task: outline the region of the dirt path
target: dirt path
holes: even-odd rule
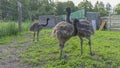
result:
[[[2,44],[0,44],[0,68],[33,68],[31,66],[23,62],[23,60],[17,55],[21,54],[26,50],[28,49],[26,48],[30,48],[28,47],[32,45],[35,43],[31,42],[31,37],[33,37],[29,34],[25,34],[21,36],[23,37],[20,39],[15,38],[14,40],[11,40],[11,42]],[[22,38],[26,40],[27,41],[20,42],[21,39],[22,41]]]

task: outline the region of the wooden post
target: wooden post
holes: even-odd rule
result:
[[[105,27],[103,26],[106,26],[107,21],[103,21],[100,26],[99,30],[101,30]]]
[[[18,1],[17,0],[18,8],[18,31],[21,32],[22,30],[22,4]]]

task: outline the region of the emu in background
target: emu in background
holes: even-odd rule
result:
[[[46,24],[42,24],[38,21],[40,20],[35,20],[31,26],[30,28],[31,29],[29,30],[34,32],[33,37],[33,41],[35,41],[36,33],[37,35],[37,41],[39,41],[38,37],[39,39],[38,35],[39,37],[39,33],[42,29],[44,27],[48,25],[49,18],[46,19]]]

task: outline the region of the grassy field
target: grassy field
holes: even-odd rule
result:
[[[7,55],[8,54],[10,55],[11,54],[15,56],[14,58],[18,57],[22,59],[24,61],[23,65],[25,63],[29,65],[33,68],[71,68],[120,68],[120,47],[120,32],[108,31],[96,31],[96,33],[91,37],[92,39],[92,51],[96,54],[93,56],[91,56],[87,53],[89,53],[89,47],[85,38],[83,43],[84,49],[83,47],[84,52],[82,56],[80,54],[80,46],[79,39],[76,35],[76,37],[72,37],[65,45],[64,50],[64,54],[69,58],[65,59],[59,60],[59,48],[57,39],[53,38],[51,34],[52,30],[50,29],[45,29],[40,32],[39,40],[41,41],[37,42],[33,42],[32,39],[32,33],[30,32],[28,32],[29,26],[30,28],[30,23],[28,22],[23,23],[23,32],[21,36],[17,35],[18,31],[17,23],[15,22],[8,22],[4,23],[0,23],[0,61],[8,60],[9,59],[8,57],[7,57],[8,59],[4,59]],[[3,50],[7,50],[9,52],[7,53],[3,53],[5,52],[1,53],[2,51]],[[15,65],[13,64],[18,63],[16,62],[12,64]],[[9,51],[8,50],[10,50],[10,54]],[[15,53],[15,54],[12,53],[16,52]],[[9,66],[9,61],[8,64]],[[22,50],[22,54],[21,52]],[[17,52],[17,56],[16,54]],[[1,62],[0,63],[1,66]],[[21,68],[21,66],[19,67]],[[28,66],[27,68],[29,68]],[[15,35],[17,36],[14,36]],[[18,51],[15,51],[16,50]]]
[[[120,32],[106,31],[97,31],[92,37],[92,51],[96,54],[93,56],[91,56],[87,53],[89,53],[89,47],[85,38],[84,41],[84,53],[81,57],[80,53],[80,49],[79,38],[77,37],[72,37],[65,45],[64,50],[65,54],[69,57],[68,58],[66,61],[65,59],[59,60],[59,49],[58,42],[55,38],[51,36],[51,30],[42,30],[39,37],[40,41],[38,42],[33,42],[34,44],[27,49],[24,53],[19,54],[19,57],[23,59],[25,63],[27,63],[33,67],[34,68],[67,68],[120,68],[120,47]]]

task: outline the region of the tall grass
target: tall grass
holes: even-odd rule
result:
[[[18,23],[16,22],[0,22],[0,37],[6,36],[17,35],[18,33]],[[23,22],[22,25],[22,31],[27,31],[29,27],[30,23],[27,22]]]
[[[12,35],[16,35],[18,33],[18,29],[15,22],[6,22],[8,23],[3,22],[1,23],[0,24],[0,37],[6,36],[10,35],[8,36]]]
[[[30,27],[31,23],[30,21],[25,21],[27,22],[23,22],[22,25],[22,31],[28,31]]]

